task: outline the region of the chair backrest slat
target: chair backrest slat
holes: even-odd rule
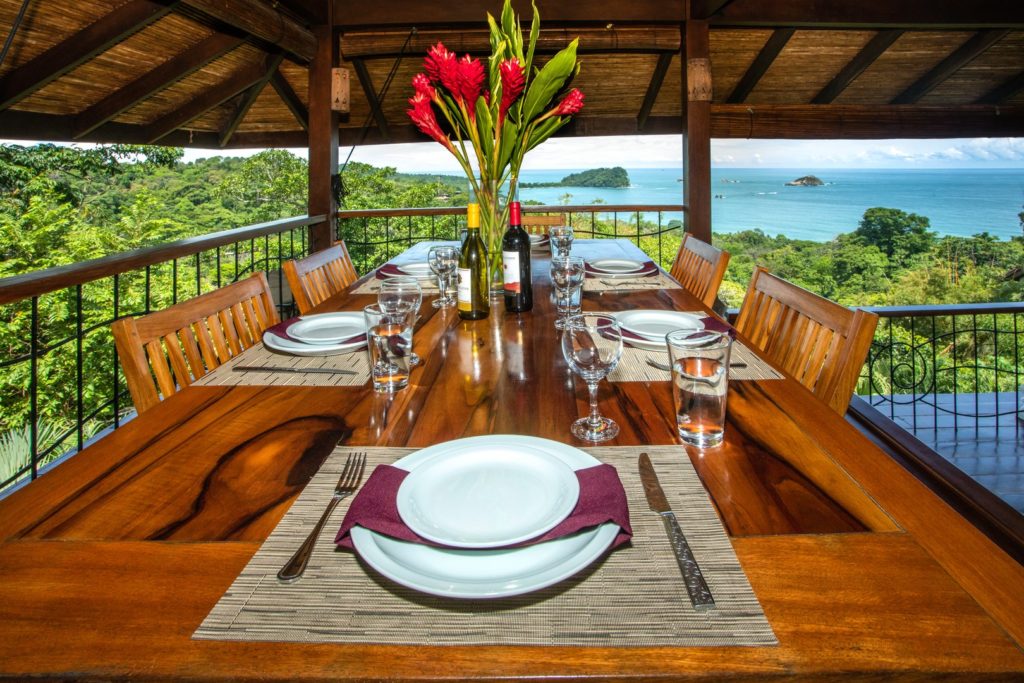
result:
[[[305,314],[330,296],[346,288],[359,279],[344,241],[340,241],[330,248],[312,254],[303,259],[286,261],[282,266],[295,302],[301,314]]]
[[[713,307],[730,258],[730,254],[696,238],[689,234],[685,234],[681,245],[670,271],[671,275],[686,289],[697,297],[708,307]]]
[[[137,411],[141,413],[183,388],[260,340],[265,329],[280,321],[271,297],[265,274],[257,273],[250,278],[139,318],[124,318],[115,322],[112,329],[124,373]]]
[[[530,234],[547,234],[551,227],[567,225],[565,214],[548,215],[540,214],[524,214],[522,217],[522,226],[525,231]]]
[[[850,310],[771,274],[759,266],[755,271],[736,322],[736,328],[772,360],[840,414],[844,414],[867,356],[878,320],[877,315],[861,310]]]

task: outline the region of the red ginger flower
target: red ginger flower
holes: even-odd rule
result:
[[[446,49],[443,43],[439,42],[429,50],[424,60],[424,68],[431,81],[435,82],[443,82],[443,74],[451,71],[456,61],[456,55]]]
[[[522,93],[525,85],[523,68],[517,59],[508,59],[501,62],[499,66],[499,71],[502,89],[502,96],[499,111],[499,120],[503,119],[509,107]]]
[[[427,75],[420,73],[413,77],[412,82],[414,89],[417,94],[422,94],[431,99],[435,97],[436,92]]]
[[[434,111],[431,104],[431,99],[424,93],[418,92],[408,100],[412,108],[406,112],[410,118],[419,130],[452,151],[453,147],[449,138],[442,130],[439,125]]]
[[[457,63],[458,67],[457,88],[449,88],[457,97],[462,99],[469,111],[473,112],[477,99],[481,94],[486,76],[484,65],[480,60],[474,60],[467,54]]]
[[[578,89],[574,87],[562,100],[558,105],[555,111],[555,115],[560,116],[567,116],[576,114],[584,107],[584,94]]]

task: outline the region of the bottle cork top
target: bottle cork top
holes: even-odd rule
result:
[[[522,224],[521,213],[521,207],[520,202],[514,201],[509,204],[509,221],[510,225],[517,226]]]
[[[480,224],[480,206],[476,203],[469,203],[467,209],[467,228],[479,228]]]

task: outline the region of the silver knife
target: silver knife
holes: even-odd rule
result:
[[[684,579],[684,583],[694,608],[701,610],[715,608],[715,601],[704,579],[698,564],[689,547],[685,537],[669,504],[647,453],[641,453],[639,457],[639,473],[646,497],[651,510],[658,513],[661,517],[672,545],[676,558]]]
[[[256,366],[240,366],[232,366],[232,371],[274,372],[295,373],[304,374],[308,373],[323,374],[330,374],[353,375],[357,374],[356,372],[349,370],[329,368],[306,368],[286,367],[268,366],[264,367]]]

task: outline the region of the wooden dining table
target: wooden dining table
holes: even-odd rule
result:
[[[426,296],[413,345],[424,362],[412,372],[410,387],[389,396],[366,386],[195,386],[184,389],[0,502],[0,676],[45,678],[450,680],[575,678],[669,680],[689,678],[848,680],[1024,680],[1024,568],[792,378],[730,383],[725,444],[705,451],[681,446],[702,480],[779,644],[771,647],[637,647],[413,646],[193,640],[192,635],[336,445],[422,447],[465,436],[522,433],[585,447],[570,435],[569,425],[588,410],[586,386],[569,371],[559,347],[546,254],[534,252],[534,309],[525,314],[506,314],[498,303],[482,321],[462,321],[453,309],[434,309]],[[669,382],[604,382],[599,389],[600,410],[622,427],[612,445],[679,445]],[[705,308],[683,288],[583,294],[584,310],[670,309],[693,312]],[[572,249],[585,256],[647,258],[632,242],[609,239],[577,242]],[[320,304],[318,311],[358,310],[374,298],[345,291]],[[395,260],[424,260],[427,244],[419,244]],[[373,609],[373,595],[347,595]]]

